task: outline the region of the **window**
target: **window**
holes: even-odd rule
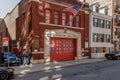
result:
[[[35,51],[39,51],[39,45],[40,47],[39,43],[39,39],[35,39],[33,44],[31,45],[33,46]]]
[[[110,53],[111,49],[110,51],[110,48],[105,48],[107,49],[106,52],[109,53]]]
[[[107,41],[106,36],[104,33],[104,42],[106,42]]]
[[[120,16],[118,16],[118,24],[120,24]]]
[[[45,10],[45,21],[46,23],[50,23],[50,14],[51,16],[50,10]]]
[[[94,53],[98,53],[98,48],[96,47],[94,48],[93,49]]]
[[[101,42],[104,42],[104,34],[99,34],[98,36],[99,40],[97,41]]]
[[[105,11],[105,15],[108,15],[108,9],[106,7]]]
[[[109,29],[110,29],[111,23],[110,21],[106,21],[106,28]]]
[[[60,12],[56,11],[54,13],[54,24],[58,24],[59,22],[59,13]]]
[[[117,17],[118,16],[114,15],[114,20],[115,24],[117,21]]]
[[[106,38],[107,42],[110,42],[110,35],[106,35]]]
[[[64,13],[62,13],[62,25],[66,25],[66,14]]]
[[[120,37],[120,29],[118,29],[118,35],[117,33],[119,39]]]
[[[97,5],[95,11],[98,12],[99,12],[99,7]]]
[[[79,16],[76,16],[76,27],[79,27]]]
[[[105,20],[101,19],[101,27],[104,28],[104,21]]]
[[[105,26],[105,20],[103,19],[93,18],[93,26],[95,27],[99,27],[104,28]]]
[[[93,42],[98,42],[98,34],[94,33],[93,34]]]
[[[98,26],[96,27],[101,27],[101,19],[97,19],[97,22]]]
[[[69,17],[69,26],[72,26],[72,21],[73,23],[72,17],[73,19],[73,15],[70,14]]]
[[[98,27],[98,19],[97,18],[93,18],[93,26]]]
[[[117,30],[118,29],[114,28],[114,34],[117,35]]]

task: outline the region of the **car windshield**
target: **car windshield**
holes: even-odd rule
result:
[[[4,57],[7,57],[9,54],[9,56],[16,57],[16,55],[14,53],[10,52],[5,52],[4,55]]]
[[[111,52],[114,54],[120,54],[120,52]]]

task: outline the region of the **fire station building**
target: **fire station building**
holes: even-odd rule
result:
[[[17,32],[22,34],[18,34],[19,39],[18,44],[19,45],[21,50],[27,48],[26,43],[28,39],[29,33],[30,35],[32,31],[32,41],[27,43],[29,43],[29,50],[30,48],[32,52],[32,56],[31,58],[32,62],[47,62],[72,60],[84,58],[84,57],[89,56],[89,52],[88,37],[89,18],[89,14],[88,9],[89,6],[86,2],[83,8],[79,11],[77,15],[73,18],[74,15],[72,13],[68,12],[63,12],[63,9],[70,7],[74,5],[80,5],[80,7],[83,3],[77,0],[21,0],[21,1],[19,4],[19,16],[17,19],[17,26],[18,30]],[[73,19],[73,20],[70,19],[74,18]]]

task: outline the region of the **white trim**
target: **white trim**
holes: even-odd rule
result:
[[[53,4],[59,5],[60,6],[69,7],[73,6],[71,4],[62,2],[63,3],[59,3],[52,1],[44,0],[40,0],[43,1]],[[84,9],[79,10],[82,11],[84,11]],[[81,3],[82,3],[82,2],[81,1]],[[68,5],[70,6],[67,6]]]
[[[64,27],[68,28],[77,29],[84,30],[86,28],[81,28],[68,26],[61,25],[53,24],[46,23],[40,22],[39,24],[43,25],[54,26],[61,27],[66,28]]]
[[[93,12],[92,11],[92,16],[95,17],[102,19],[109,20],[111,21],[112,17],[113,16],[106,15],[101,13]]]
[[[91,53],[91,57],[94,58],[105,58],[105,54],[107,53]]]
[[[67,30],[67,31],[65,34],[63,29],[59,29],[51,30],[46,29],[44,33],[45,34],[44,37],[45,35],[44,42],[44,51],[45,49],[44,53],[45,51],[44,56],[45,62],[50,62],[50,37],[54,37],[65,38],[75,38],[77,41],[77,58],[80,59],[81,57],[81,33],[76,32],[71,30]]]
[[[54,4],[66,7],[71,7],[69,6],[58,3],[52,1],[44,0],[40,0],[43,1]],[[69,3],[68,5],[70,5]]]

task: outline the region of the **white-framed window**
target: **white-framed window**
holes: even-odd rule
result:
[[[106,35],[106,38],[107,42],[110,42],[110,35]]]
[[[105,20],[101,19],[101,27],[104,28],[104,21]]]
[[[99,42],[104,42],[104,34],[99,34],[98,37],[99,41],[98,39]]]
[[[94,47],[93,50],[94,53],[98,53],[98,48],[96,47]]]
[[[111,28],[111,21],[107,21],[106,19],[106,28],[109,29]]]
[[[99,12],[99,8],[100,7],[96,6],[95,11],[98,12]]]
[[[93,25],[94,27],[98,27],[98,19],[97,18],[93,18]]]
[[[62,25],[66,25],[66,13],[62,13]]]
[[[106,48],[106,52],[109,53],[110,53],[111,49],[110,51],[110,48]]]
[[[79,16],[76,16],[76,27],[79,27]]]
[[[108,15],[108,8],[105,8],[104,12],[105,10],[105,15]]]
[[[50,10],[45,10],[45,21],[46,23],[50,23],[50,18],[51,14]]]
[[[73,20],[73,15],[71,13],[69,16],[69,26],[72,26],[73,21],[72,18]]]
[[[60,12],[56,11],[54,13],[54,24],[59,24],[59,13]]]
[[[93,42],[98,42],[98,34],[97,33],[93,33]]]

